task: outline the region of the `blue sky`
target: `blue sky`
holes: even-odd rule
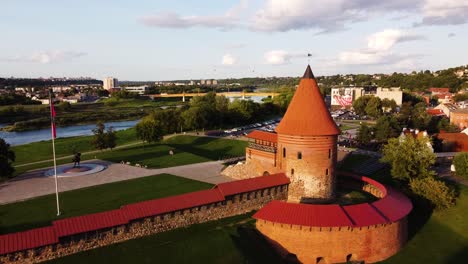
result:
[[[107,76],[113,76],[123,80],[155,80],[219,78],[254,76],[296,76],[301,75],[308,61],[306,54],[311,53],[310,63],[316,75],[328,75],[342,73],[386,73],[428,69],[432,70],[468,64],[468,0],[397,0],[385,1],[363,0],[288,0],[168,1],[140,0],[130,1],[108,0],[0,0],[0,7],[0,77],[31,77],[66,76],[71,77],[88,76],[100,79]]]

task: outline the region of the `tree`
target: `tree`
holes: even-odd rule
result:
[[[106,146],[106,142],[105,127],[104,123],[100,122],[98,122],[95,129],[91,130],[93,131],[94,137],[92,141],[92,146],[93,144],[96,149],[102,150],[107,148]]]
[[[160,124],[155,120],[151,118],[143,118],[136,126],[136,131],[137,137],[145,142],[149,143],[156,142],[160,141],[163,137],[163,130]]]
[[[429,146],[430,142],[429,138],[425,137],[416,138],[411,135],[403,135],[398,138],[390,139],[387,144],[383,147],[383,155],[381,161],[391,164],[391,174],[393,178],[407,180],[418,178],[431,177],[435,175],[434,171],[431,170],[431,166],[435,163],[436,157]]]
[[[387,142],[390,138],[395,138],[399,136],[401,129],[398,122],[396,118],[392,116],[383,116],[378,119],[376,124],[374,127],[375,138],[379,143],[383,143]]]
[[[461,152],[463,153],[458,153],[454,158],[453,163],[455,167],[456,173],[457,175],[465,178],[468,179],[468,152]]]
[[[385,112],[392,112],[392,113],[396,111],[397,105],[394,99],[388,100],[390,99],[384,98],[382,101],[382,107]]]
[[[443,209],[451,207],[455,203],[456,197],[455,191],[449,187],[442,181],[436,179],[432,177],[427,177],[425,178],[421,178],[411,179],[409,185],[413,193],[429,201],[432,205],[438,209]]]
[[[106,132],[105,135],[105,142],[106,148],[110,148],[111,150],[116,147],[116,142],[117,138],[116,133],[113,128],[114,127],[109,127]]]
[[[15,160],[16,157],[14,152],[10,149],[10,144],[6,143],[4,139],[0,138],[0,177],[11,177],[13,174],[15,170],[12,164]]]
[[[366,145],[370,143],[372,139],[372,130],[367,124],[363,123],[360,127],[356,136],[356,141],[361,145]]]
[[[367,104],[365,108],[365,111],[367,115],[372,117],[376,119],[382,115],[382,103],[379,97],[371,97]]]
[[[366,107],[369,101],[372,97],[370,96],[361,96],[352,103],[353,107],[356,114],[362,116],[366,115]]]

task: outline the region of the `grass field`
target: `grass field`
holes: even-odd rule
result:
[[[175,166],[215,160],[222,158],[236,156],[240,156],[244,154],[248,142],[236,140],[180,135],[168,139],[160,143],[135,145],[114,150],[82,155],[83,161],[95,158],[114,162],[129,161],[133,164],[137,163],[146,165],[152,168],[159,168]],[[46,141],[12,147],[17,156],[16,165],[52,158],[50,143]],[[57,140],[56,145],[57,157],[71,155],[70,146],[75,145],[79,146],[79,151],[94,150],[90,144],[91,136],[84,136],[82,137],[69,138]],[[15,176],[30,170],[53,166],[53,162],[49,161],[20,167],[16,167]],[[118,136],[119,144],[137,142],[134,129],[129,129],[121,132]],[[71,159],[56,160],[58,165],[72,162]],[[171,149],[175,152],[173,157],[168,154]]]
[[[457,201],[457,205],[447,210],[434,212],[423,226],[419,224],[425,221],[424,217],[428,217],[428,213],[424,211],[422,207],[415,207],[409,218],[410,228],[409,232],[412,237],[405,247],[398,254],[383,262],[388,264],[399,263],[405,264],[434,263],[465,263],[468,257],[468,187],[464,186],[460,188],[460,196]]]
[[[51,261],[46,263],[65,263],[70,264],[79,263],[201,263],[237,264],[242,263],[282,263],[277,255],[255,233],[252,234],[254,220],[247,214],[201,224],[194,225],[187,228],[182,228],[154,235],[80,253]]]
[[[22,145],[14,146],[12,148],[16,155],[16,159],[14,165],[18,165],[43,160],[47,160],[52,158],[52,145],[50,140],[46,141],[41,141]],[[83,152],[95,150],[91,143],[93,136],[79,136],[77,137],[58,138],[55,140],[56,156],[58,157],[72,155],[76,149],[76,151]],[[129,129],[123,130],[116,132],[117,138],[117,146],[138,141],[134,127]]]
[[[161,143],[149,144],[141,145],[120,149],[110,152],[105,152],[95,155],[99,159],[106,160],[114,162],[127,161],[146,165],[152,168],[160,168],[217,160],[227,157],[240,156],[244,155],[247,142],[227,139],[219,139],[206,137],[186,136],[182,135],[169,138]],[[174,154],[173,156],[168,155],[169,150],[173,150]]]
[[[60,193],[60,199],[62,214],[60,217],[56,217],[55,195],[48,195],[26,201],[4,205],[0,205],[0,234],[18,231],[48,225],[51,221],[62,218],[116,209],[125,204],[152,199],[170,196],[198,190],[212,188],[211,184],[201,182],[183,178],[167,174],[161,174],[137,179],[101,185]]]

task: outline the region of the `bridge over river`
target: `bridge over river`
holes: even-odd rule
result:
[[[279,93],[273,92],[219,92],[221,93],[216,93],[217,96],[236,97],[240,97],[243,99],[253,96],[274,97],[278,95],[279,95]],[[208,93],[178,93],[176,94],[152,94],[148,95],[151,99],[164,98],[172,98],[176,97],[182,98],[182,101],[185,102],[185,98],[188,97],[203,96],[207,94]]]

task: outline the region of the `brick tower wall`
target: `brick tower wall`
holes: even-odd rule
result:
[[[278,134],[278,141],[277,166],[280,170],[285,172],[290,179],[288,201],[293,202],[304,202],[320,200],[327,200],[334,197],[335,183],[335,170],[337,158],[337,136],[294,136]]]
[[[291,253],[295,254],[300,262],[306,264],[316,264],[321,259],[326,263],[344,263],[357,260],[367,263],[372,263],[384,260],[397,253],[403,246],[407,240],[407,220],[406,217],[399,221],[387,224],[383,224],[361,227],[311,227],[274,223],[262,220],[257,221],[256,226],[260,232],[270,239],[279,244]]]

